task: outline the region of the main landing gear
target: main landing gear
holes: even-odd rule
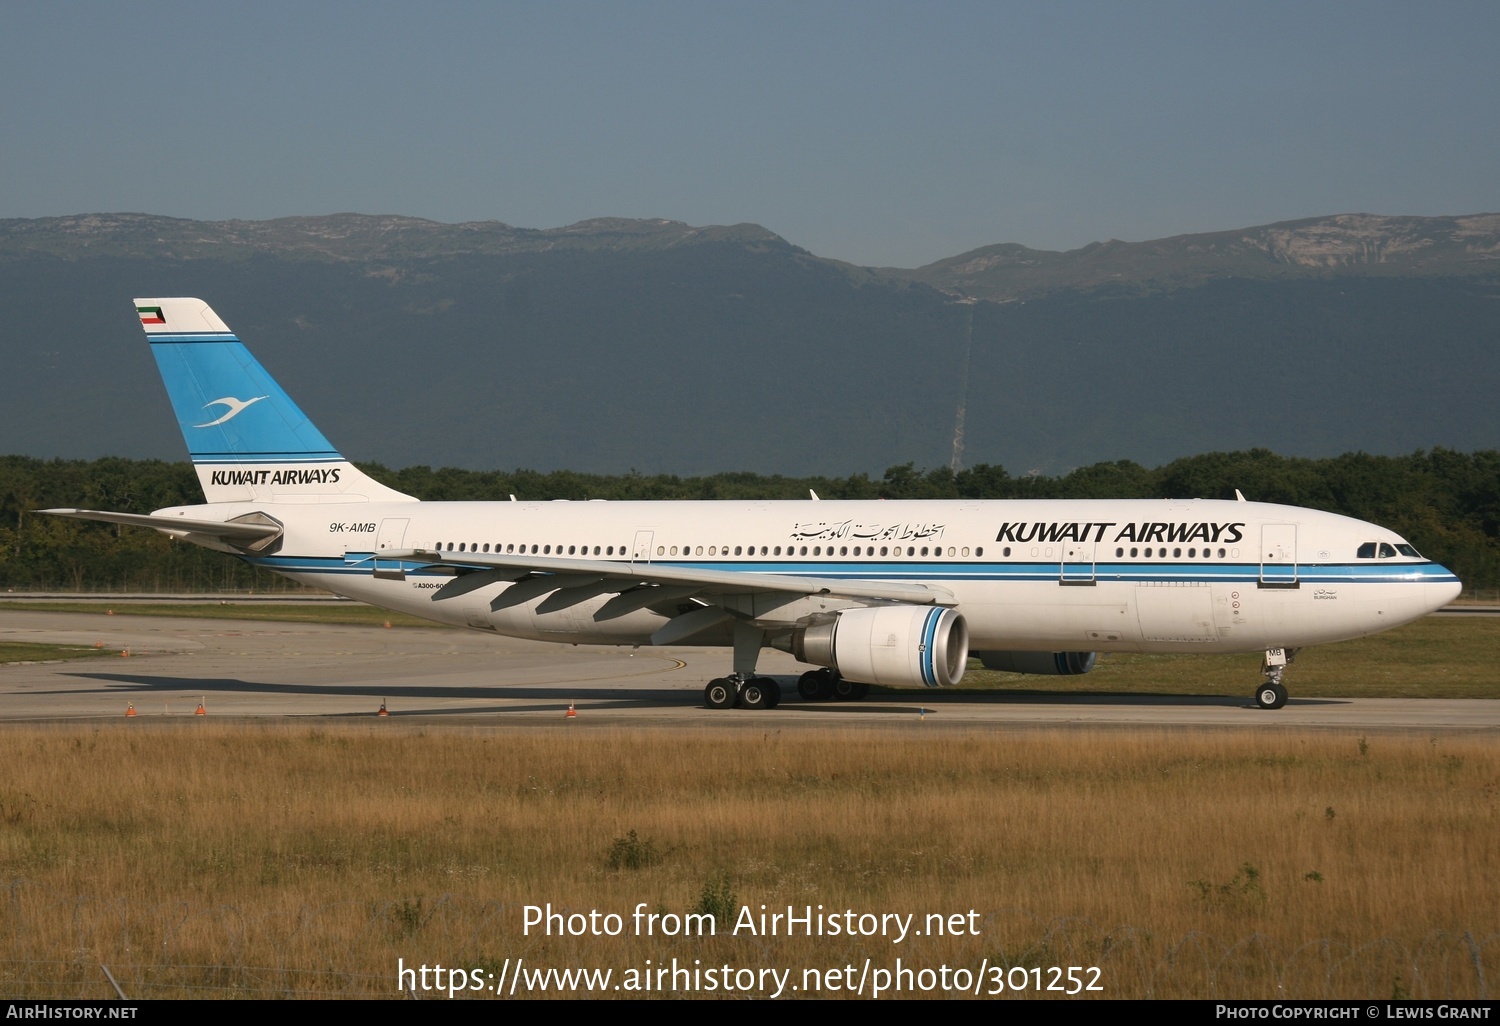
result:
[[[749,709],[772,709],[778,705],[782,697],[781,685],[772,678],[755,675],[755,668],[759,653],[765,641],[765,633],[750,624],[741,621],[734,623],[734,672],[727,676],[714,679],[705,686],[704,703],[710,709],[744,708]],[[798,681],[798,693],[802,699],[809,701],[829,700],[856,701],[865,697],[870,689],[868,684],[845,680],[836,670],[825,668],[805,672]]]
[[[733,626],[734,672],[727,676],[714,679],[707,684],[704,694],[705,705],[712,709],[725,709],[737,706],[749,709],[771,709],[778,705],[782,696],[780,685],[772,678],[755,675],[755,667],[766,633],[747,623],[738,620]]]
[[[1286,667],[1295,657],[1296,649],[1267,649],[1262,669],[1267,680],[1256,690],[1254,697],[1258,707],[1265,709],[1281,709],[1288,701],[1288,692],[1283,682]]]
[[[742,679],[735,675],[716,679],[709,682],[705,689],[705,704],[708,708],[723,709],[736,706],[749,709],[771,709],[779,705],[782,695],[779,683],[772,678],[752,676]]]
[[[833,699],[841,701],[857,701],[865,698],[869,690],[869,684],[846,680],[838,672],[828,668],[805,672],[798,680],[798,695],[808,701],[822,701]]]

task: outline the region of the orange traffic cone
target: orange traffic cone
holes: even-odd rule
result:
[[[379,717],[387,717],[390,715],[387,709],[386,703],[383,699],[380,706],[376,714]]]
[[[198,705],[195,711],[195,716],[206,716],[207,714],[204,702],[204,698],[201,697]]]
[[[570,702],[569,706],[565,715],[566,718],[576,718],[577,715],[574,703]]]
[[[97,649],[101,649],[105,646],[102,640],[96,640],[93,646]]]
[[[133,703],[127,703],[127,710],[125,714],[126,717],[135,717],[137,714],[133,706]]]
[[[120,654],[121,658],[130,656],[130,651],[128,647],[126,647],[121,650]]]

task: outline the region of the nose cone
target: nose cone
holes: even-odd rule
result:
[[[1432,612],[1447,605],[1456,600],[1462,590],[1462,583],[1450,573],[1450,580],[1441,580],[1425,584],[1425,597]]]

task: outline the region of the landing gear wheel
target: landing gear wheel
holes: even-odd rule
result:
[[[740,692],[740,707],[748,709],[762,709],[770,707],[770,691],[765,685],[769,682],[767,678],[752,678],[744,684]]]
[[[850,681],[840,677],[833,682],[833,697],[839,701],[859,701],[864,699],[869,691],[869,683]]]
[[[1282,684],[1275,682],[1267,682],[1259,687],[1255,695],[1256,702],[1260,708],[1273,710],[1283,708],[1288,698],[1288,691]]]
[[[828,697],[831,690],[831,684],[828,669],[808,671],[800,676],[797,687],[799,696],[806,701],[815,701],[822,700]]]
[[[779,683],[772,678],[766,677],[758,679],[766,694],[766,708],[773,709],[778,706],[782,696],[782,691]]]
[[[739,696],[738,689],[734,681],[727,678],[718,678],[709,682],[705,689],[704,695],[705,705],[712,709],[724,709],[732,707],[736,702]]]

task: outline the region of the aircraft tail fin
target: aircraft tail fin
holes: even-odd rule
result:
[[[134,300],[207,501],[216,502],[306,503],[415,500],[370,478],[341,455],[205,302],[191,298],[155,298]]]

